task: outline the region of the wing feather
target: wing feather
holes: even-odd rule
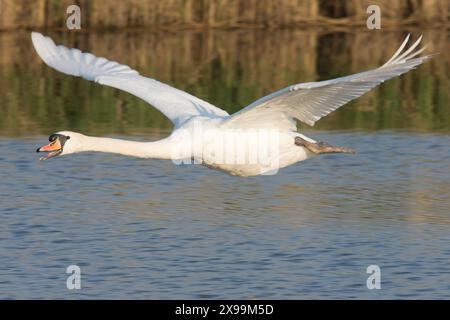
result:
[[[185,92],[153,79],[142,76],[136,71],[125,65],[96,56],[90,53],[84,53],[77,49],[70,49],[60,45],[56,46],[52,39],[36,32],[32,32],[32,42],[38,54],[47,65],[65,74],[81,77],[85,79],[126,91],[144,100],[159,110],[173,122],[177,126],[181,125],[186,120],[194,116],[221,117],[229,116],[227,112],[211,104]]]
[[[230,126],[241,126],[245,123],[257,122],[261,119],[268,124],[278,124],[279,127],[292,128],[292,121],[286,121],[292,117],[312,126],[320,119],[352,100],[359,97],[373,88],[385,81],[414,69],[433,55],[416,57],[426,48],[414,51],[420,43],[422,36],[409,48],[402,53],[409,39],[409,35],[389,61],[379,68],[347,76],[325,81],[296,84],[283,89],[257,100],[245,108],[231,116],[223,125]],[[280,118],[279,113],[285,114],[284,121],[274,121]]]

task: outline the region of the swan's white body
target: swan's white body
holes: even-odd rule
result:
[[[231,116],[225,111],[185,92],[141,75],[130,67],[85,53],[77,49],[69,49],[63,46],[56,46],[52,40],[39,33],[32,32],[32,40],[37,52],[44,62],[58,71],[83,78],[126,91],[146,101],[158,109],[174,123],[174,130],[168,138],[153,142],[136,142],[117,139],[90,137],[75,132],[63,131],[58,133],[71,137],[64,145],[61,155],[86,151],[112,152],[130,156],[147,158],[170,159],[177,163],[193,161],[207,166],[223,170],[233,175],[248,176],[275,172],[279,169],[314,156],[309,150],[294,143],[295,137],[300,136],[307,141],[316,142],[297,132],[295,118],[312,126],[321,118],[348,102],[358,97],[384,81],[413,69],[431,56],[416,57],[423,49],[415,51],[420,39],[402,54],[409,36],[390,60],[380,68],[331,80],[293,85],[258,100]]]

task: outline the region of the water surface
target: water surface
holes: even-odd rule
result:
[[[39,163],[32,151],[45,137],[22,140],[0,139],[0,148],[9,152],[2,154],[0,176],[1,211],[0,250],[2,265],[0,272],[0,297],[6,298],[315,298],[450,298],[448,257],[450,253],[449,171],[450,141],[446,135],[402,133],[316,133],[314,137],[333,142],[344,142],[360,151],[354,156],[329,155],[315,158],[284,169],[274,177],[237,178],[199,166],[175,166],[170,161],[146,160],[103,154],[80,154]],[[82,268],[82,290],[73,293],[65,288],[65,268],[73,263]],[[380,265],[382,272],[382,290],[371,291],[366,288],[366,267],[373,264]]]
[[[393,54],[410,31],[414,40],[423,33],[428,53],[442,52],[438,56],[403,76],[393,79],[317,123],[319,129],[351,130],[410,129],[423,132],[450,131],[449,89],[450,57],[444,53],[449,51],[449,31],[432,29],[388,30],[380,33],[357,29],[320,31],[308,29],[304,30],[256,30],[162,33],[124,31],[99,33],[66,33],[46,31],[56,42],[81,49],[131,66],[143,74],[185,90],[232,113],[239,110],[260,97],[295,83],[329,79],[375,68],[385,63]],[[63,129],[92,134],[134,134],[167,131],[171,129],[171,123],[160,113],[141,100],[121,91],[59,73],[46,66],[36,54],[30,40],[29,32],[0,32],[0,66],[1,70],[0,85],[0,136],[20,136],[26,134],[44,134]]]
[[[287,299],[310,298],[450,298],[450,212],[450,157],[448,85],[448,56],[443,55],[401,78],[388,82],[373,92],[327,117],[314,130],[301,126],[313,138],[356,149],[357,155],[324,155],[283,169],[275,176],[240,178],[198,166],[176,166],[169,161],[136,159],[116,155],[87,153],[39,162],[35,149],[44,143],[51,132],[64,129],[99,135],[141,140],[154,140],[166,135],[172,126],[161,114],[126,93],[62,75],[44,66],[32,50],[28,32],[0,33],[1,62],[0,94],[0,298],[170,298]],[[163,34],[133,32],[71,35],[49,32],[57,40],[128,64],[147,74],[186,90],[233,112],[262,95],[296,82],[318,80],[364,70],[382,64],[394,51],[407,31],[372,34],[365,31],[261,31],[187,32]],[[431,42],[431,50],[446,52],[448,33],[440,30],[424,30],[425,38]],[[72,264],[81,266],[82,290],[67,291],[65,269]],[[368,290],[366,268],[374,264],[381,267],[382,290]]]

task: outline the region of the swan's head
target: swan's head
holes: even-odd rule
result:
[[[48,139],[51,142],[41,147],[36,150],[36,152],[48,152],[45,156],[41,157],[40,160],[46,160],[54,157],[68,154],[78,152],[81,150],[82,144],[83,139],[85,136],[79,133],[67,131],[62,131],[51,134]]]

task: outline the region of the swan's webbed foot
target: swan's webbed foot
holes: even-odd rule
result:
[[[350,153],[352,154],[357,153],[353,150],[348,148],[342,147],[336,147],[332,146],[325,142],[319,141],[315,143],[311,142],[308,141],[300,137],[295,137],[295,143],[296,145],[304,147],[313,153],[317,154],[338,153]]]

